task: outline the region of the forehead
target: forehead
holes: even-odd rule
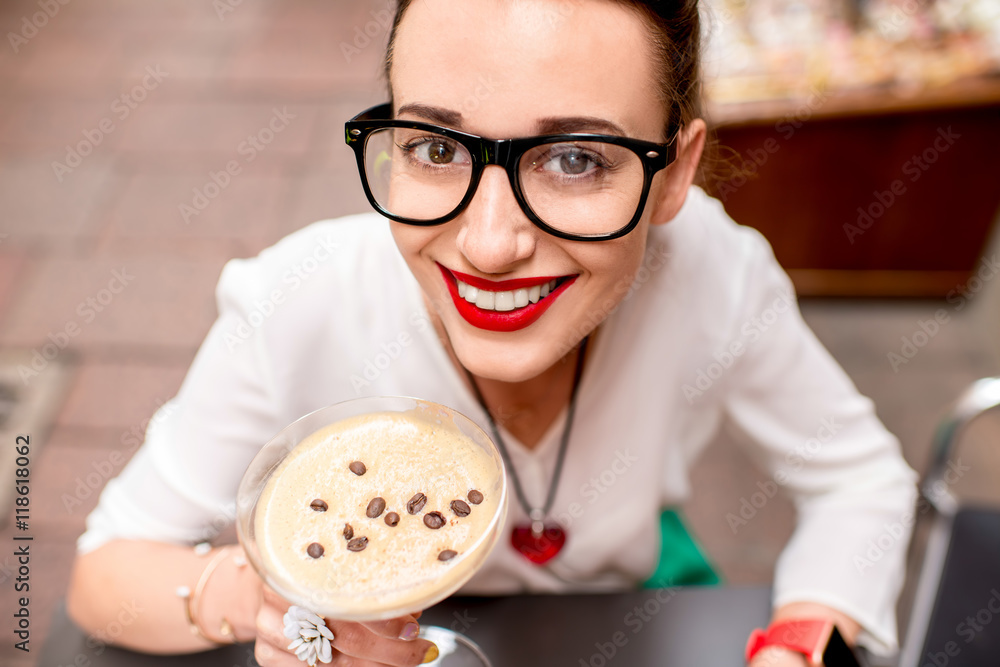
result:
[[[610,0],[415,0],[406,12],[397,32],[390,84],[397,109],[404,104],[425,104],[461,112],[464,130],[498,137],[530,134],[536,119],[566,116],[588,116],[612,120],[634,136],[656,139],[662,130],[664,115],[653,70],[650,39],[645,22],[632,9]]]

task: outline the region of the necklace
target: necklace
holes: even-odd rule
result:
[[[515,525],[511,535],[512,546],[534,564],[543,565],[557,555],[566,542],[567,536],[564,528],[554,521],[546,522],[545,519],[554,501],[566,454],[576,403],[577,394],[582,374],[583,364],[589,336],[580,343],[565,425],[562,434],[555,467],[543,507],[535,508],[528,502],[499,430],[471,373],[463,366],[478,401],[485,412],[496,443],[506,466],[510,473],[516,495],[521,506],[530,518],[530,525]]]

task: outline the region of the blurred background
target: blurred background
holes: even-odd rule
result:
[[[343,121],[386,98],[380,68],[392,5],[383,1],[257,0],[6,0],[0,7],[0,335],[0,491],[4,525],[0,531],[0,664],[35,666],[56,603],[65,593],[75,542],[103,485],[131,457],[153,412],[174,394],[215,315],[214,287],[225,261],[250,256],[315,220],[368,210],[351,152],[343,143]],[[706,87],[723,159],[710,186],[737,221],[762,229],[795,282],[806,319],[900,440],[910,465],[923,471],[933,430],[959,392],[977,377],[1000,374],[1000,241],[996,233],[1000,183],[1000,4],[995,0],[868,0],[712,0],[707,7]],[[744,527],[727,521],[769,476],[746,474],[752,464],[735,440],[723,432],[693,470],[693,496],[685,509],[694,530],[730,584],[766,584],[793,523],[793,508],[781,497],[770,499]],[[970,430],[957,494],[972,501],[1000,501],[1000,455],[987,446],[1000,440],[1000,420],[993,418]],[[14,650],[10,609],[16,608],[14,536],[31,535],[31,653]],[[13,444],[17,434],[31,434],[30,516],[20,528],[12,516]]]

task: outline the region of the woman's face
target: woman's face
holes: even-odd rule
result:
[[[636,14],[609,0],[560,1],[556,0],[415,0],[407,10],[397,33],[391,77],[394,105],[400,118],[433,123],[494,139],[532,136],[557,131],[615,134],[657,142],[664,142],[665,111],[659,99],[646,26]],[[642,219],[634,231],[619,239],[597,242],[568,241],[545,233],[529,221],[516,202],[506,174],[499,166],[488,166],[470,206],[454,220],[431,228],[390,223],[398,248],[422,288],[436,327],[444,327],[459,361],[476,375],[508,382],[524,382],[551,367],[613,310],[625,295],[642,260],[649,222],[658,223],[664,180],[672,177],[673,166],[656,174]],[[458,278],[507,293],[558,277],[559,289],[526,308],[531,314],[484,309],[458,297]]]

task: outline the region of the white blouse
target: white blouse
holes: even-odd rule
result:
[[[761,234],[730,220],[719,202],[693,187],[679,215],[669,224],[650,228],[645,261],[625,299],[606,319],[582,378],[568,453],[552,512],[570,536],[562,552],[543,568],[530,563],[503,538],[464,593],[548,592],[616,589],[634,586],[650,576],[660,554],[658,519],[662,507],[681,505],[689,491],[689,467],[725,420],[747,436],[751,454],[767,475],[759,484],[763,494],[780,487],[793,498],[798,511],[797,528],[777,564],[773,604],[812,600],[841,610],[863,625],[861,642],[880,654],[896,649],[895,603],[902,584],[916,476],[903,460],[897,440],[878,422],[873,409],[802,321],[790,284]],[[199,351],[177,396],[152,419],[143,445],[119,476],[108,483],[77,545],[82,554],[118,537],[190,544],[210,537],[233,521],[237,486],[252,456],[278,431],[307,412],[358,396],[412,395],[454,407],[489,431],[488,420],[435,335],[417,283],[396,249],[386,220],[373,213],[314,223],[252,258],[230,261],[216,288],[219,316]],[[549,487],[566,411],[532,450],[501,430],[527,498],[540,507]],[[528,519],[512,498],[507,528]],[[734,513],[720,519],[738,527],[746,518]]]

